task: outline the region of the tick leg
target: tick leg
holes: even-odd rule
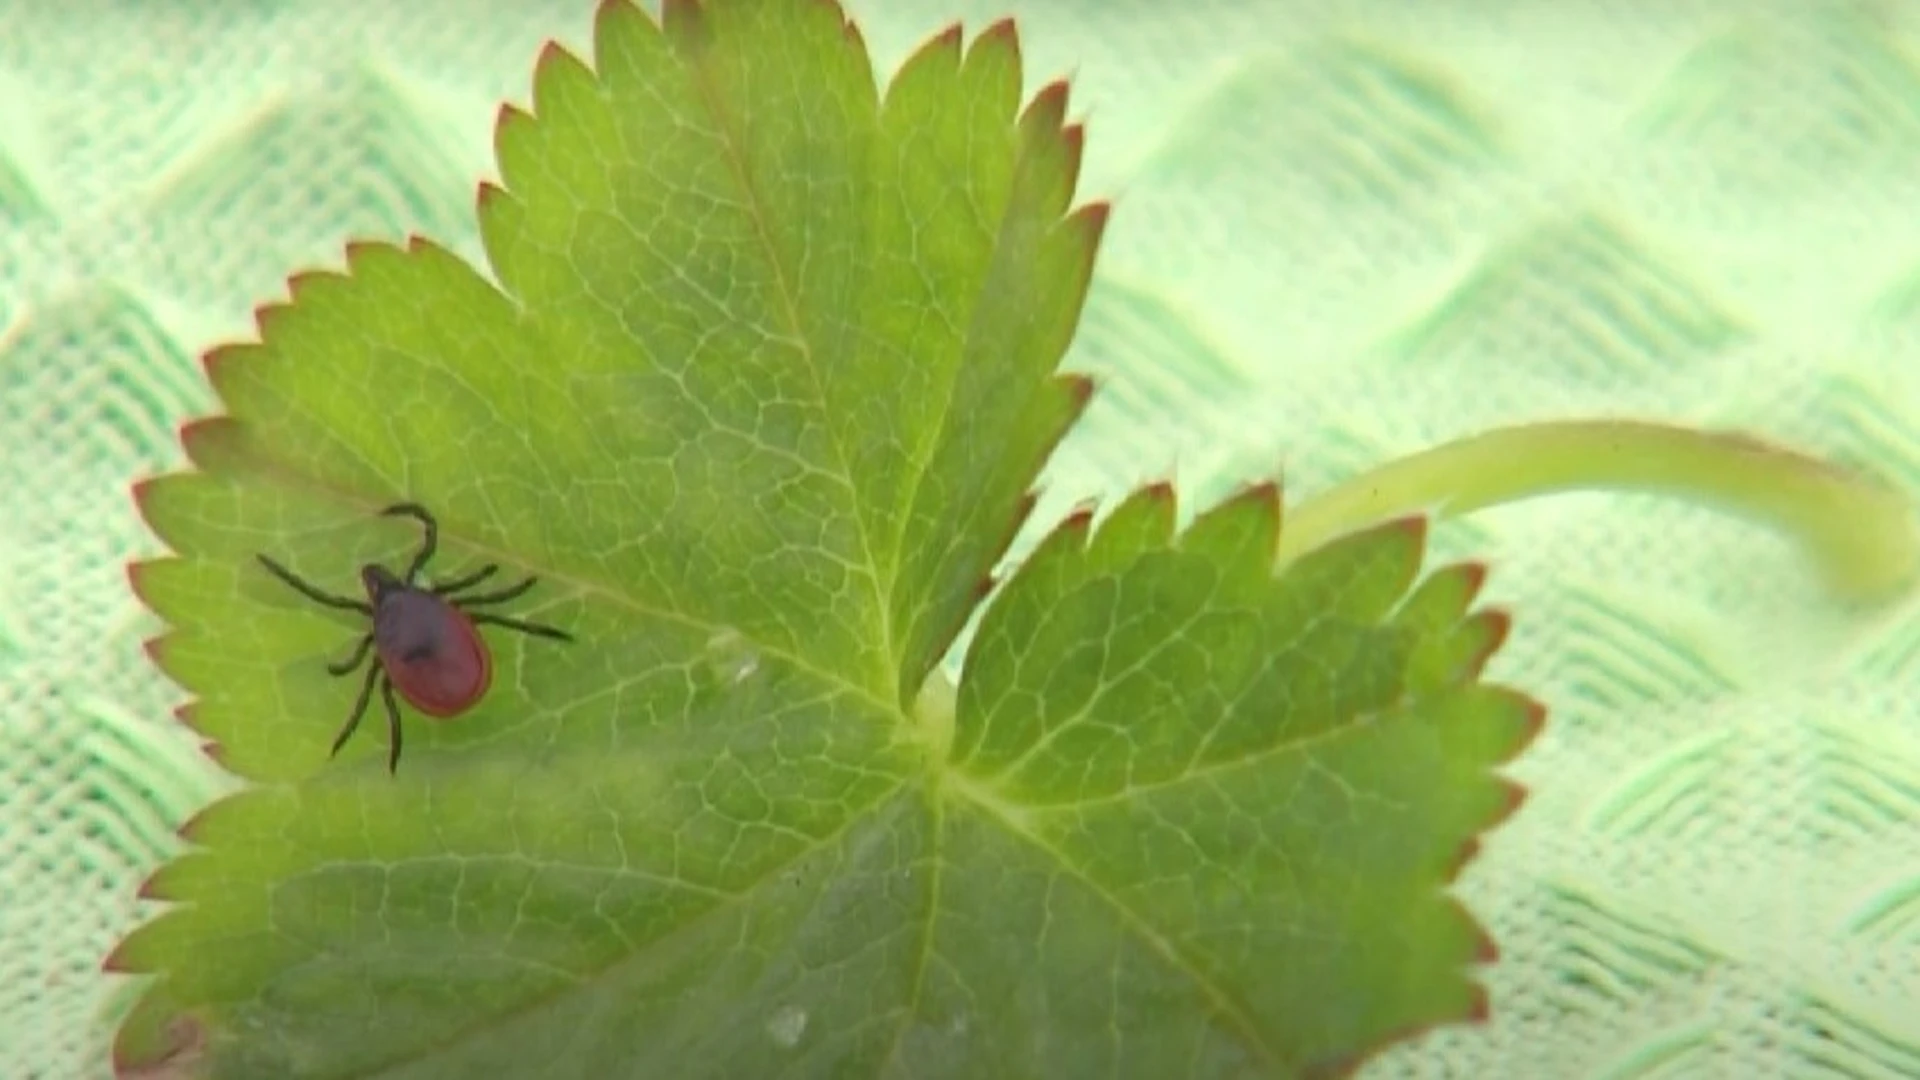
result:
[[[349,718],[334,740],[329,757],[336,756],[344,744],[355,731],[369,705],[375,682],[379,679],[382,669],[376,665],[369,668]]]
[[[435,584],[428,590],[436,595],[444,596],[470,588],[497,573],[499,567],[495,564],[487,564],[470,574],[450,581]]]
[[[366,658],[369,651],[374,643],[374,635],[370,633],[361,638],[354,652],[347,660],[328,664],[327,669],[330,674],[337,676],[343,676],[349,673],[359,666]]]
[[[490,605],[514,599],[524,594],[537,582],[538,578],[530,577],[514,585],[492,592],[466,597],[447,597],[461,608]]]
[[[390,775],[395,775],[402,747],[402,730],[398,706],[395,697],[395,687],[390,678],[381,678],[381,691],[388,718],[390,738],[389,769]]]
[[[317,603],[337,609],[353,611],[372,617],[372,606],[367,601],[327,593],[306,582],[264,554],[257,554],[256,558],[266,569],[288,585]]]
[[[423,541],[402,579],[410,585],[435,552],[437,545],[437,523],[432,515],[423,507],[414,503],[401,503],[387,507],[380,512],[382,516],[406,516],[414,518],[422,524],[424,531]]]
[[[503,616],[484,613],[475,613],[468,615],[472,622],[501,626],[531,635],[569,642],[575,641],[572,635],[556,628]]]

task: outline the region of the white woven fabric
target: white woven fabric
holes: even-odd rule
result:
[[[1379,460],[1501,422],[1615,413],[1745,426],[1920,483],[1920,5],[1741,2],[1211,0],[1207,2],[865,0],[851,5],[886,69],[946,21],[1020,14],[1030,79],[1070,73],[1090,125],[1083,195],[1119,197],[1073,364],[1104,376],[1103,394],[1051,473],[1041,523],[1081,497],[1175,474],[1188,508],[1282,465],[1297,496]],[[211,404],[193,355],[250,329],[249,312],[302,266],[338,265],[345,240],[426,232],[477,258],[471,213],[498,99],[520,99],[542,40],[584,41],[590,0],[167,4],[0,0],[0,1080],[77,1080],[103,1074],[113,1006],[126,987],[97,975],[99,958],[143,916],[133,890],[173,849],[171,827],[225,786],[168,714],[180,696],[148,668],[138,644],[153,629],[125,588],[123,562],[155,550],[124,493],[130,480],[181,461],[173,427]],[[1553,709],[1546,733],[1514,770],[1534,796],[1459,884],[1501,944],[1489,1025],[1434,1032],[1370,1063],[1366,1077],[1920,1077],[1920,605],[1844,618],[1779,537],[1666,501],[1581,495],[1491,513],[1439,534],[1443,553],[1492,559],[1492,590],[1519,618],[1494,675],[1533,690]]]

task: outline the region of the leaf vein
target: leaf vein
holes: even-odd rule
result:
[[[923,928],[915,955],[909,993],[885,1060],[891,1063],[896,1061],[907,1032],[912,1026],[918,1013],[926,975],[934,952],[935,928],[938,917],[944,867],[941,848],[944,835],[945,804],[942,798],[930,796],[928,802],[931,816],[928,854],[929,870],[926,876],[927,906]]]
[[[753,181],[743,150],[746,142],[733,115],[727,109],[703,64],[690,64],[693,85],[722,137],[718,138],[737,183],[756,237],[776,284],[787,325],[802,354],[817,402],[824,412],[830,405],[814,344],[806,335],[799,312],[798,287],[782,264],[768,227],[765,201]],[[865,515],[858,511],[858,490],[847,449],[829,424],[827,442],[834,448],[852,519],[866,560],[865,575],[873,586],[879,641],[884,644],[883,655],[892,655],[895,650],[889,603],[878,576],[879,567]],[[897,679],[891,669],[885,671],[887,695],[898,698]]]
[[[982,809],[1010,833],[1051,858],[1065,874],[1107,905],[1128,930],[1151,951],[1190,981],[1212,1005],[1215,1012],[1243,1042],[1270,1065],[1278,1065],[1284,1060],[1276,1048],[1267,1043],[1257,1022],[1225,987],[1218,985],[1198,964],[1163,934],[1145,917],[1112,893],[1065,852],[1017,822],[1006,818],[991,803],[982,803]]]

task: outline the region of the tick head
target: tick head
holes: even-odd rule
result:
[[[405,582],[381,565],[375,564],[365,564],[361,570],[361,579],[369,600],[377,606],[386,596],[406,588]]]

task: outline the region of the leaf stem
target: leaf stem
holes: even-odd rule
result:
[[[1519,499],[1576,490],[1614,490],[1661,493],[1690,499],[1780,528],[1805,544],[1830,588],[1847,601],[1871,601],[1889,598],[1920,571],[1920,542],[1909,501],[1888,486],[1830,463],[1738,434],[1630,421],[1566,421],[1499,428],[1393,461],[1345,482],[1288,511],[1276,561],[1282,565],[1338,536],[1395,516],[1424,512],[1439,520]]]

